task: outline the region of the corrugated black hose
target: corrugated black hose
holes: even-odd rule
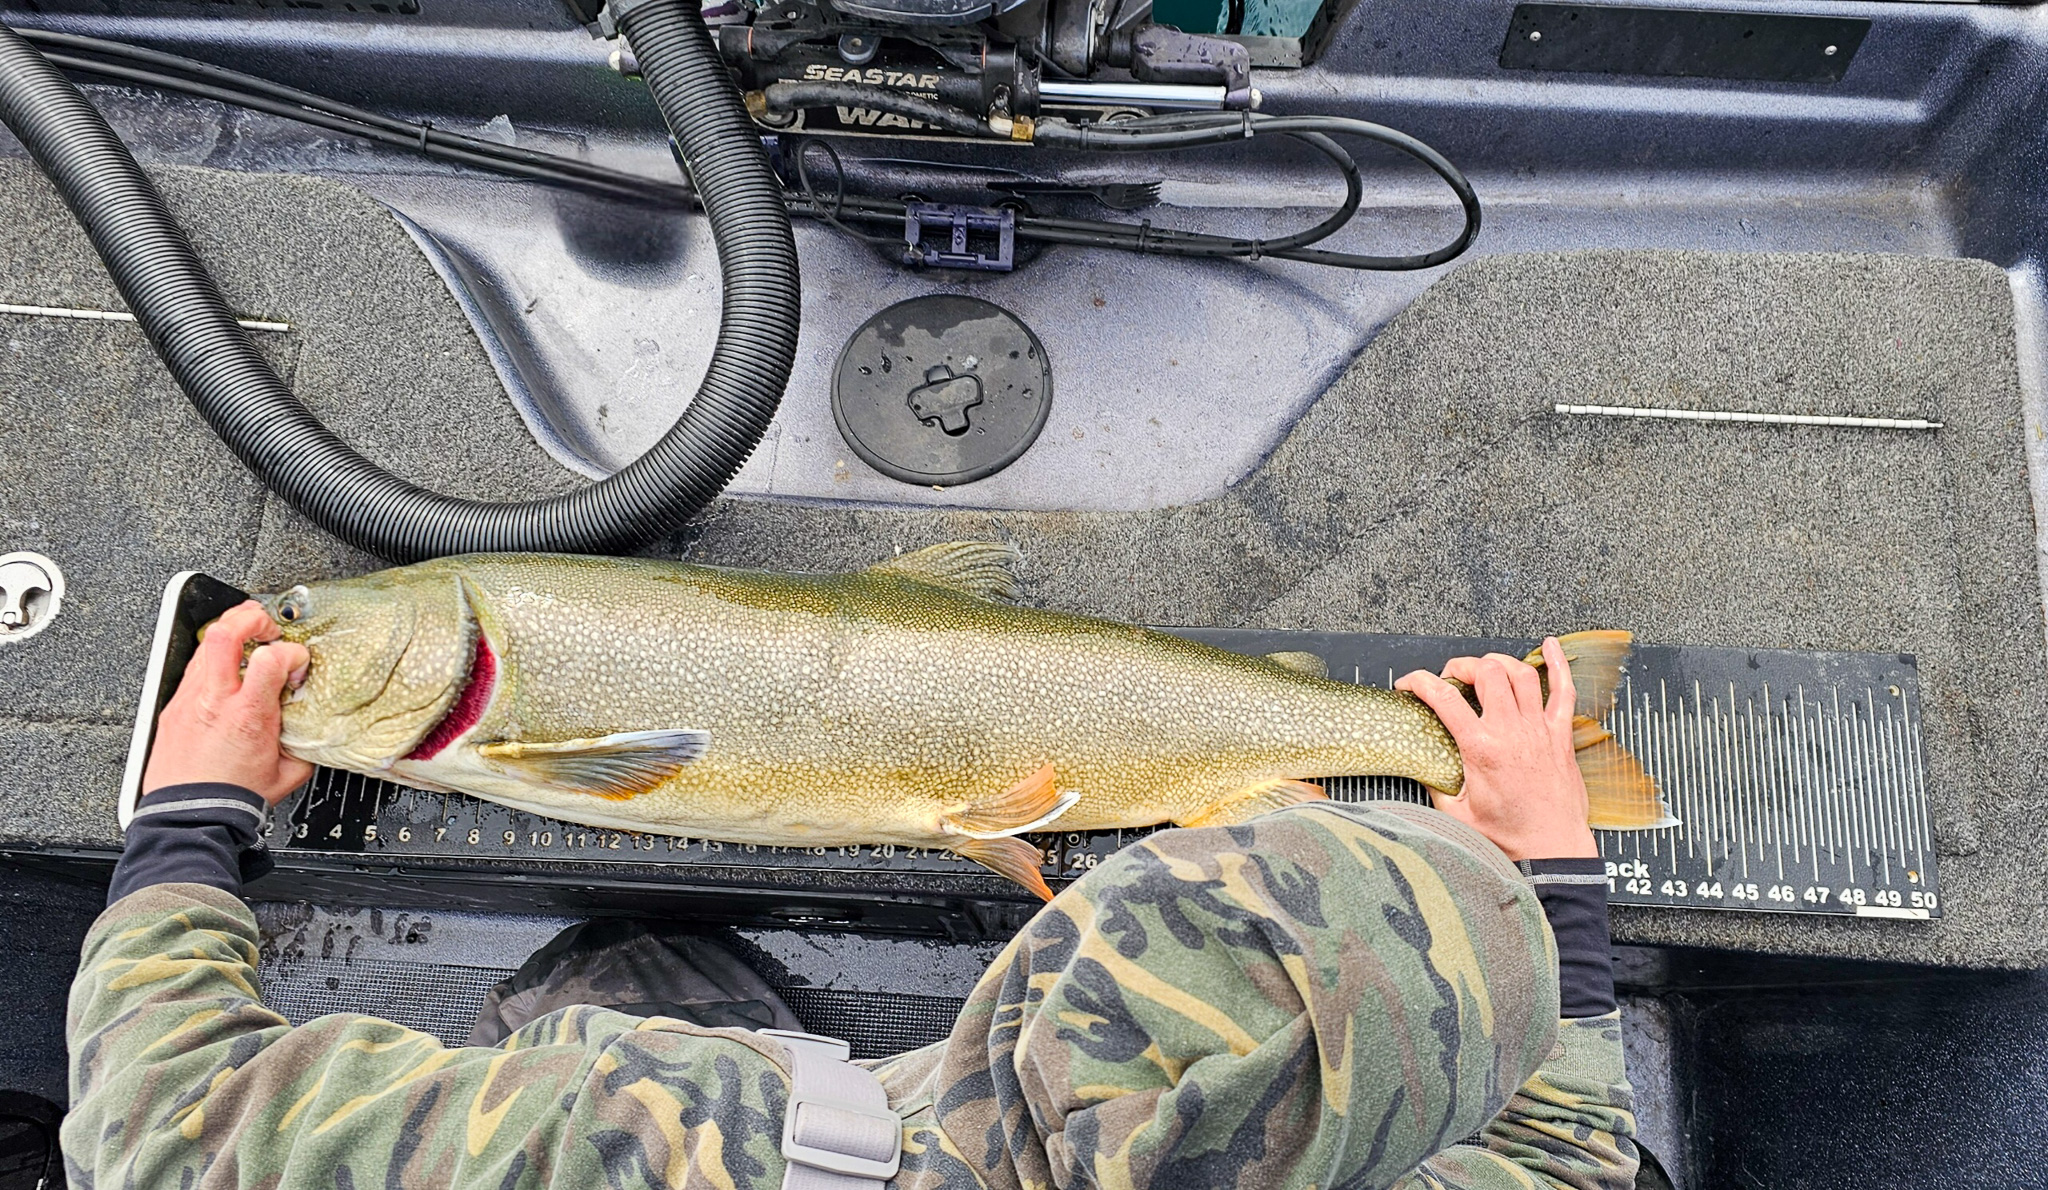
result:
[[[254,347],[148,178],[97,110],[60,71],[13,31],[0,26],[0,117],[51,179],[80,222],[156,351],[210,425],[263,481],[311,519],[352,545],[399,562],[473,551],[543,550],[598,553],[631,551],[675,528],[716,496],[759,442],[782,396],[794,358],[799,320],[799,274],[784,196],[755,130],[703,24],[698,0],[637,0],[620,19],[666,122],[676,136],[711,224],[723,274],[723,310],[711,363],[699,391],[675,426],[634,464],[600,482],[562,496],[522,503],[481,503],[432,493],[387,473],[342,442],[303,406]]]

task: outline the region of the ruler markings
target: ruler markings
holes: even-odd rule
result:
[[[1821,728],[1821,764],[1827,765],[1827,799],[1833,803],[1841,835],[1841,859],[1849,868],[1849,879],[1855,879],[1855,807],[1847,795],[1849,785],[1841,773],[1841,757],[1837,727],[1841,727],[1841,719],[1828,719],[1827,705],[1820,694],[1815,694],[1815,721]]]
[[[1902,725],[1901,732],[1909,758],[1907,770],[1915,789],[1916,825],[1916,854],[1921,870],[1925,871],[1925,853],[1931,843],[1926,834],[1931,828],[1931,815],[1926,802],[1924,789],[1925,769],[1916,726],[1913,722],[1911,702],[1901,693],[1900,702]]]
[[[1736,779],[1734,769],[1733,708],[1732,689],[1727,719],[1723,717],[1719,694],[1714,699],[1716,733],[1719,739],[1719,753],[1721,768],[1721,786],[1724,794],[1733,805],[1738,825],[1738,837],[1741,841],[1741,874],[1746,881],[1750,875],[1749,832],[1755,824],[1747,805],[1748,798],[1747,791]]]
[[[1786,763],[1792,766],[1790,775],[1795,784],[1807,833],[1809,858],[1812,864],[1813,879],[1816,884],[1820,883],[1821,817],[1816,811],[1815,800],[1810,781],[1810,768],[1801,761],[1806,752],[1805,737],[1803,687],[1795,687],[1796,706],[1800,709],[1795,721],[1788,706],[1786,713],[1787,724],[1791,732],[1792,747],[1788,749]]]
[[[1889,884],[1893,879],[1893,861],[1896,856],[1903,865],[1904,859],[1903,849],[1898,846],[1896,816],[1893,811],[1897,799],[1891,781],[1896,765],[1878,734],[1875,694],[1875,688],[1866,688],[1866,716],[1863,727],[1877,766],[1870,786],[1873,803],[1877,808],[1883,827],[1885,881]]]
[[[1893,858],[1889,817],[1879,793],[1883,786],[1883,772],[1888,766],[1872,735],[1873,715],[1852,695],[1850,702],[1851,728],[1868,760],[1860,785],[1864,812],[1871,824],[1876,846],[1875,856],[1866,862],[1874,876],[1881,868],[1889,884]],[[1864,695],[1874,701],[1874,692],[1866,688]]]
[[[1888,700],[1884,707],[1883,732],[1895,761],[1891,775],[1892,793],[1900,808],[1900,856],[1902,864],[1915,871],[1919,870],[1912,853],[1914,848],[1916,815],[1912,815],[1911,772],[1898,731],[1898,719],[1893,701]]]

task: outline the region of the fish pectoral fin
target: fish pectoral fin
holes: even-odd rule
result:
[[[1049,901],[1054,897],[1042,874],[1043,856],[1037,848],[1016,838],[970,839],[951,846],[951,850],[979,863],[1027,888],[1044,900]]]
[[[1581,715],[1573,720],[1573,748],[1588,794],[1588,825],[1597,830],[1647,830],[1678,825],[1678,820],[1671,815],[1653,778],[1647,773],[1637,758],[1621,746],[1610,731],[1594,719]]]
[[[1056,789],[1056,767],[1048,763],[993,797],[940,817],[941,827],[947,833],[983,840],[1003,838],[1044,828],[1078,801],[1079,792],[1062,792]]]
[[[1329,673],[1328,665],[1324,658],[1315,653],[1303,651],[1281,651],[1266,654],[1265,659],[1289,670],[1315,677],[1327,678]]]
[[[1174,825],[1184,827],[1221,826],[1237,825],[1260,815],[1290,806],[1327,799],[1322,787],[1313,783],[1294,779],[1277,779],[1259,783],[1204,807],[1189,815],[1174,817]]]
[[[1019,597],[1021,589],[1011,568],[1020,560],[1017,548],[1005,542],[965,541],[939,544],[907,553],[869,567],[869,573],[894,575],[983,599],[1009,601]]]
[[[598,738],[539,743],[516,740],[479,745],[477,752],[486,762],[536,784],[583,793],[611,800],[625,800],[640,795],[674,776],[683,766],[701,757],[709,744],[709,733],[697,730],[675,729],[616,733]]]

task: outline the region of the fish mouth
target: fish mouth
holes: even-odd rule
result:
[[[447,713],[403,759],[410,761],[429,761],[480,721],[495,689],[497,674],[496,656],[481,630],[476,635],[472,659],[463,689]]]

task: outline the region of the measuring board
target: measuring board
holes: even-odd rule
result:
[[[1606,724],[1658,782],[1679,825],[1651,831],[1597,833],[1614,904],[1911,918],[1941,915],[1923,769],[1916,667],[1910,656],[1643,646],[1635,651]],[[325,768],[274,819],[269,841],[284,866],[296,855],[328,855],[412,868],[442,860],[537,869],[562,864],[664,884],[735,883],[734,872],[812,873],[810,887],[829,888],[831,873],[985,876],[990,898],[1026,897],[1021,889],[948,852],[895,846],[775,847],[588,828],[458,795],[427,792]],[[1183,635],[1244,653],[1305,650],[1324,657],[1339,680],[1385,685],[1412,668],[1438,669],[1450,656],[1495,651],[1524,655],[1534,642],[1272,631],[1175,629]],[[1048,881],[1076,877],[1149,830],[1034,835]],[[1422,787],[1404,779],[1336,777],[1324,783],[1333,799],[1428,801]]]

